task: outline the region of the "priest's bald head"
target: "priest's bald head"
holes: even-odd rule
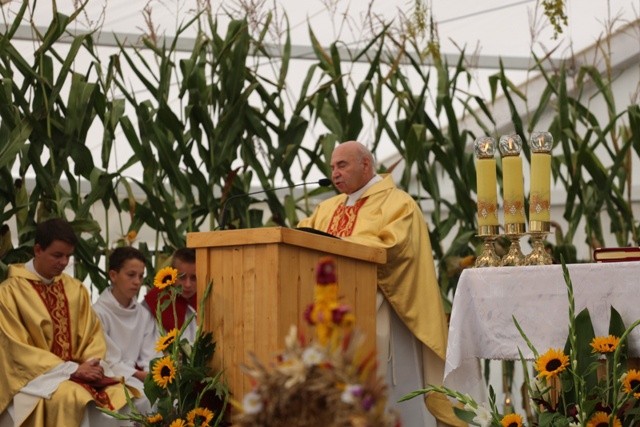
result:
[[[375,175],[374,166],[374,159],[372,154],[362,143],[355,141],[348,141],[339,145],[334,149],[331,160],[331,167],[332,171],[331,178],[334,185],[341,193],[350,194],[360,189],[372,179]]]

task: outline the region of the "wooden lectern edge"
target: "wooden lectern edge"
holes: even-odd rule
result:
[[[372,262],[379,264],[386,264],[386,250],[382,248],[374,248],[356,243],[283,227],[266,227],[260,228],[204,232],[195,232],[187,233],[187,247],[193,248],[252,245],[259,244],[284,243],[324,252]]]

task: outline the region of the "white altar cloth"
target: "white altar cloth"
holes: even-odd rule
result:
[[[545,266],[508,267],[465,269],[461,275],[454,298],[448,340],[444,379],[444,385],[459,392],[468,393],[478,401],[486,401],[486,386],[478,368],[478,359],[498,359],[519,360],[518,348],[526,359],[533,359],[533,355],[515,326],[512,316],[516,318],[528,338],[539,353],[544,353],[550,348],[564,348],[568,332],[568,296],[561,265]],[[573,264],[568,267],[573,286],[576,314],[586,307],[590,313],[596,336],[607,335],[611,305],[618,311],[627,327],[640,318],[640,262]],[[640,326],[629,335],[629,350],[631,355],[640,355]]]

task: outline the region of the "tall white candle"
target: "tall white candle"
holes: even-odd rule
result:
[[[550,198],[551,170],[551,150],[553,142],[552,135],[548,132],[534,132],[530,137],[531,158],[530,194],[529,205],[529,221],[550,222],[550,206],[551,202]]]
[[[526,222],[524,204],[524,182],[522,168],[522,160],[520,155],[522,144],[520,137],[516,134],[505,135],[500,138],[499,147],[502,158],[503,188],[503,199],[504,219],[505,225],[510,224],[523,224]]]
[[[498,226],[497,201],[497,179],[495,153],[495,139],[488,137],[481,137],[476,140],[474,147],[476,158],[477,199],[477,213],[478,227],[489,226]]]

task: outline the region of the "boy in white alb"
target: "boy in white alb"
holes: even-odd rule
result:
[[[143,393],[143,382],[148,373],[150,360],[161,355],[155,349],[155,344],[159,336],[155,321],[147,309],[141,306],[137,300],[139,290],[143,282],[145,267],[145,258],[140,251],[132,247],[119,247],[114,250],[110,256],[108,265],[111,284],[109,288],[103,291],[93,307],[96,313],[101,320],[107,341],[107,354],[106,359],[110,365],[115,375],[124,377],[126,384],[136,388],[141,392],[142,397],[133,401],[142,413],[150,411],[150,405]]]

